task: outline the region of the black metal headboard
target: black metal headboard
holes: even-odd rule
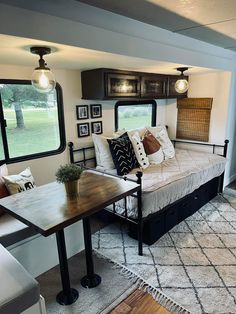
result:
[[[172,142],[175,148],[176,143],[182,144],[181,143],[185,144],[196,145],[203,146],[207,146],[212,148],[212,153],[215,154],[216,152],[215,153],[216,148],[222,148],[223,150],[221,156],[226,157],[227,155],[228,146],[229,140],[226,139],[224,142],[224,145],[214,144],[198,142],[194,142],[181,140],[176,140],[172,140]]]
[[[74,145],[72,141],[68,143],[70,159],[70,163],[73,163],[85,166],[86,168],[88,162],[89,163],[93,162],[95,167],[96,165],[95,150],[94,146],[90,146],[78,149],[74,149]]]

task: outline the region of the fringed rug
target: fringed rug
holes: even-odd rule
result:
[[[162,293],[193,313],[230,314],[236,314],[236,196],[233,192],[229,194],[219,195],[193,215],[178,225],[151,246],[144,245],[144,256],[138,256],[137,249],[137,241],[130,238],[124,225],[116,224],[109,225],[93,235],[93,247],[98,254],[114,262],[130,279],[138,277],[137,284],[145,287],[160,303],[166,300],[161,299]],[[172,311],[178,313],[178,307]],[[163,304],[168,307],[168,302]]]

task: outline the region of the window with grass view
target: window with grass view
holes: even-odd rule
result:
[[[116,130],[124,128],[128,130],[148,126],[156,126],[156,103],[153,99],[149,101],[120,101],[116,103],[115,110],[115,118]]]
[[[15,159],[23,160],[27,156],[36,157],[53,154],[64,149],[65,141],[63,113],[61,91],[58,84],[55,90],[49,93],[43,94],[36,91],[29,81],[4,80],[0,80],[0,111],[1,115],[0,120],[1,124],[0,143],[0,159],[10,160]]]

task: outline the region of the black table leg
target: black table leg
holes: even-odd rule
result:
[[[86,288],[92,288],[98,286],[101,282],[101,277],[98,275],[94,273],[94,269],[92,251],[91,233],[89,217],[87,217],[83,219],[83,229],[84,235],[85,251],[86,259],[87,275],[81,279],[81,285]]]
[[[69,275],[67,258],[66,247],[65,243],[64,230],[62,229],[56,233],[58,252],[60,265],[61,279],[63,290],[59,293],[58,294],[56,298],[57,302],[62,305],[69,305],[75,302],[78,298],[79,294],[77,290],[70,287],[70,280]]]

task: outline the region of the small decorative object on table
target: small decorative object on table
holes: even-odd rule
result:
[[[83,169],[77,165],[73,164],[64,164],[66,165],[61,165],[55,174],[56,176],[56,180],[60,183],[64,183],[66,191],[67,196],[70,197],[76,197],[78,194],[78,181],[83,171]]]

